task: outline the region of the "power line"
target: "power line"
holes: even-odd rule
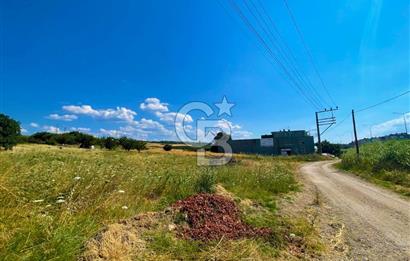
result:
[[[302,87],[306,87],[306,82],[304,82],[297,70],[297,69],[291,66],[289,62],[286,58],[286,55],[280,51],[280,47],[275,41],[275,37],[270,35],[269,32],[269,26],[266,30],[260,20],[266,25],[266,21],[260,15],[260,14],[256,8],[256,11],[259,15],[259,17],[255,14],[248,4],[248,2],[244,1],[245,5],[249,12],[254,18],[259,26],[268,37],[268,41],[272,44],[274,49],[277,50],[276,55],[281,58],[283,63],[286,63],[287,66],[290,67],[290,71],[294,73],[296,77],[295,77],[301,85]],[[311,98],[318,107],[322,107],[320,100],[318,100],[316,96],[310,95]],[[254,3],[250,0],[249,0],[252,4]]]
[[[251,32],[255,35],[257,39],[260,43],[267,51],[267,52],[273,59],[276,63],[283,71],[287,76],[288,77],[290,82],[296,87],[305,99],[309,103],[313,106],[311,107],[318,109],[318,107],[312,99],[303,89],[294,78],[292,75],[278,58],[265,40],[252,24],[246,16],[242,11],[240,7],[236,4],[234,0],[230,0],[230,4],[235,12],[237,12],[239,16]]]
[[[406,92],[400,94],[385,100],[370,106],[363,108],[359,110],[357,110],[357,112],[361,112],[378,106],[391,101],[396,99],[400,97],[410,93],[410,91],[406,91]]]
[[[406,92],[400,94],[385,100],[370,106],[364,108],[356,111],[357,112],[361,112],[375,107],[391,101],[398,98],[403,96],[409,93],[410,93],[410,91],[406,91]],[[351,117],[350,112],[346,117],[341,120],[341,121],[328,131],[329,132],[333,130],[338,128],[341,124]]]
[[[291,50],[284,39],[282,37],[275,24],[269,14],[263,6],[262,2],[258,1],[260,7],[262,11],[260,13],[258,6],[251,0],[248,2],[252,5],[253,9],[249,6],[247,1],[244,2],[247,8],[252,15],[256,20],[259,25],[268,37],[268,38],[277,51],[278,55],[280,55],[284,62],[288,65],[299,81],[306,89],[310,89],[309,93],[310,93],[312,97],[317,103],[320,107],[324,107],[322,101],[326,102],[317,91],[303,71],[298,69],[297,61]],[[276,33],[277,37],[271,28],[272,27]]]
[[[343,123],[352,116],[351,115],[349,112],[340,122],[335,125],[330,129],[329,129],[327,133],[328,133],[334,130],[335,129],[336,129]]]
[[[336,106],[336,104],[323,80],[316,65],[314,61],[313,56],[305,40],[301,30],[296,21],[296,19],[293,14],[287,2],[287,0],[283,0],[286,8],[294,26],[298,34],[304,48],[314,69],[314,70],[318,77],[320,81],[323,88],[333,104]]]

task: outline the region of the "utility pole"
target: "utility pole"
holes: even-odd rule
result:
[[[359,145],[357,137],[357,132],[356,128],[355,117],[354,111],[352,108],[352,115],[353,125],[354,135],[355,141],[356,153],[358,157],[359,155]]]
[[[372,139],[373,138],[372,131],[372,125],[370,124],[364,124],[361,126],[368,127],[369,127],[369,134],[370,134],[369,138]]]
[[[336,123],[336,118],[333,113],[334,111],[338,110],[338,107],[335,108],[325,109],[321,111],[315,112],[318,141],[318,153],[321,154],[322,152],[321,139],[321,135],[327,131],[330,127]],[[320,129],[320,126],[328,126],[321,133]],[[320,118],[320,114],[321,114],[323,113],[327,114],[327,118],[326,115],[324,118]]]
[[[320,135],[319,121],[318,116],[318,112],[315,112],[316,118],[317,135],[318,139],[318,153],[321,154],[322,152],[321,140]]]
[[[405,129],[406,134],[408,134],[407,124],[406,119],[406,113],[398,112],[394,112],[394,114],[398,114],[403,115],[403,118]]]

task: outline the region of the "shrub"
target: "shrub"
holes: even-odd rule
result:
[[[213,193],[215,189],[214,187],[216,183],[216,178],[214,173],[212,173],[208,170],[206,171],[201,173],[197,180],[195,184],[195,191],[198,193]]]
[[[360,155],[358,159],[354,149],[350,149],[345,153],[342,156],[341,168],[352,171],[366,178],[369,178],[386,181],[409,188],[410,188],[410,140],[392,140],[381,142],[380,141],[364,144],[360,146]]]
[[[95,142],[95,138],[93,136],[86,134],[81,133],[80,137],[79,138],[80,148],[87,148],[87,149],[91,148],[92,144],[93,146]]]
[[[6,149],[7,150],[11,150],[17,143],[19,135],[20,137],[21,131],[19,123],[6,115],[2,114],[0,114],[0,147],[2,147]]]
[[[321,141],[322,152],[325,153],[331,154],[336,156],[340,156],[341,154],[341,146],[338,144],[333,144],[326,140],[322,142]]]
[[[125,137],[121,137],[123,138],[120,138],[119,143],[125,150],[129,151],[133,149],[135,149],[139,152],[142,150],[146,149],[146,142],[144,141],[135,140],[130,138]]]
[[[109,150],[111,150],[115,149],[116,146],[117,148],[118,142],[115,138],[111,137],[105,137],[107,138],[103,138],[101,142],[101,146]]]
[[[135,143],[135,150],[136,148],[139,153],[142,150],[148,149],[146,147],[147,142],[138,140],[136,140]]]
[[[169,144],[165,144],[163,147],[164,150],[167,151],[171,151],[173,147],[171,147],[173,146]]]
[[[132,140],[126,137],[123,137],[119,139],[119,143],[123,148],[124,149],[128,151],[131,151],[129,150],[133,149],[133,145]]]

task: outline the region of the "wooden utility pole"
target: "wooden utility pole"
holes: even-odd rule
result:
[[[316,123],[317,129],[318,145],[318,153],[321,154],[322,152],[321,140],[320,135],[319,120],[318,116],[318,112],[315,112],[316,116]]]
[[[355,141],[356,153],[358,157],[359,155],[359,145],[357,137],[357,132],[356,128],[355,117],[354,110],[352,110],[352,115],[353,125],[354,135]]]

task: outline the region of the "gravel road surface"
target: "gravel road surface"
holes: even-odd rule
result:
[[[339,171],[332,166],[336,161],[321,161],[323,162],[306,163],[301,169],[302,175],[314,184],[330,206],[335,214],[339,216],[344,223],[347,229],[347,240],[350,248],[349,255],[353,260],[410,260],[410,202],[398,195],[369,183],[351,174]]]

